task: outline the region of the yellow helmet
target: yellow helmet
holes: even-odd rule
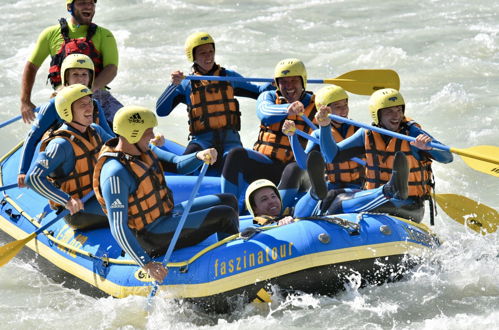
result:
[[[92,60],[87,55],[75,53],[67,56],[64,60],[61,66],[61,72],[62,86],[65,86],[66,80],[65,74],[67,69],[79,68],[91,70],[91,75],[89,83],[89,87],[91,88],[93,84],[94,76],[94,65]]]
[[[274,79],[278,90],[278,78],[295,76],[299,76],[302,78],[303,88],[306,89],[307,81],[307,72],[304,64],[301,60],[294,58],[289,58],[280,61],[276,66],[274,72]]]
[[[333,85],[329,85],[318,90],[315,94],[315,105],[318,110],[322,104],[326,106],[334,102],[346,99],[348,99],[348,96],[344,89],[341,87]]]
[[[124,106],[117,111],[113,120],[113,131],[118,135],[123,137],[131,144],[137,143],[142,137],[145,131],[149,128],[157,127],[158,123],[156,116],[152,111],[146,108],[138,106]]]
[[[398,90],[391,88],[386,88],[375,91],[371,96],[369,103],[369,108],[373,122],[378,125],[379,119],[378,113],[380,109],[396,106],[402,106],[404,112],[405,108],[405,102],[401,94]]]
[[[76,84],[65,87],[58,92],[55,99],[55,104],[56,110],[59,116],[63,121],[67,122],[71,122],[73,119],[72,108],[72,104],[76,101],[83,97],[93,95],[92,90],[86,86],[81,84]]]
[[[214,39],[211,36],[211,35],[205,32],[197,32],[188,36],[188,37],[185,42],[185,51],[187,58],[190,62],[194,62],[194,49],[199,46],[206,44],[213,44],[214,47],[215,45]]]
[[[252,204],[253,204],[253,194],[258,190],[265,187],[269,187],[275,190],[277,196],[281,199],[279,192],[277,188],[274,183],[266,179],[260,179],[253,181],[248,187],[245,194],[245,201],[246,207],[250,214],[254,216],[254,212]],[[281,200],[281,204],[282,204],[282,200]]]

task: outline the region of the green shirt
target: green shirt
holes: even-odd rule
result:
[[[54,56],[60,49],[64,39],[61,33],[60,25],[59,24],[46,28],[39,36],[35,47],[28,60],[28,61],[39,67],[43,64],[44,60],[49,56]],[[99,26],[91,40],[95,47],[101,54],[103,61],[103,67],[113,64],[118,66],[118,51],[116,41],[112,33],[108,30]],[[83,38],[87,36],[88,25],[83,25],[77,26],[68,21],[69,33],[69,38]]]

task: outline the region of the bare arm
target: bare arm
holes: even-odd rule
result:
[[[32,63],[28,61],[25,66],[24,69],[21,82],[21,93],[20,100],[21,106],[20,110],[24,123],[31,123],[35,119],[35,115],[33,111],[35,105],[31,101],[31,94],[35,80],[36,74],[39,68],[39,67]]]
[[[116,77],[118,69],[116,65],[112,64],[110,64],[103,68],[103,69],[96,78],[93,84],[93,90],[95,91],[104,87],[107,85]]]

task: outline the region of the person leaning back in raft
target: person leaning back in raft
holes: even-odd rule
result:
[[[301,193],[305,193],[309,186],[308,179],[305,172],[296,164],[289,140],[282,131],[282,127],[286,119],[295,121],[298,128],[308,133],[312,131],[301,117],[306,116],[311,122],[316,112],[313,93],[306,90],[307,84],[307,72],[304,64],[300,59],[290,58],[278,62],[274,70],[274,79],[278,87],[277,91],[267,91],[261,94],[257,101],[257,115],[261,122],[257,140],[251,150],[243,148],[234,148],[228,155],[223,169],[221,182],[222,192],[234,194],[238,200],[248,185],[255,180],[265,178],[279,185],[279,189],[282,193],[282,198],[285,208],[294,205],[296,199]],[[306,140],[300,137],[300,142],[305,146]]]
[[[107,219],[96,199],[91,197],[84,205],[80,199],[92,191],[92,182],[94,167],[97,160],[97,155],[104,142],[112,137],[98,125],[93,123],[94,117],[94,104],[92,98],[92,92],[87,86],[80,84],[74,84],[59,91],[55,99],[55,106],[58,114],[64,123],[60,128],[50,133],[48,138],[42,141],[38,157],[29,170],[26,177],[26,185],[49,200],[52,207],[57,208],[63,207],[69,210],[70,214],[65,217],[65,221],[74,229],[88,229],[107,226]]]
[[[400,92],[394,89],[386,88],[374,92],[370,97],[369,108],[374,125],[402,134],[415,137],[415,141],[409,142],[361,128],[352,136],[338,143],[332,138],[329,118],[327,109],[321,108],[316,116],[320,129],[321,150],[327,162],[341,162],[365,153],[367,162],[365,178],[364,191],[340,194],[334,200],[328,211],[331,214],[347,212],[364,212],[369,211],[389,213],[410,219],[417,222],[421,222],[424,215],[424,201],[430,199],[431,216],[433,219],[433,209],[431,195],[434,184],[431,166],[433,160],[443,163],[449,163],[454,159],[449,151],[434,150],[427,144],[433,140],[429,134],[422,130],[420,125],[405,116],[405,102]],[[408,189],[404,188],[408,179]],[[404,168],[407,161],[408,169]]]
[[[235,147],[242,147],[239,134],[241,115],[238,101],[235,96],[249,97],[255,99],[264,91],[276,89],[271,84],[257,85],[243,81],[191,80],[184,79],[184,73],[178,70],[171,73],[171,83],[157,101],[156,112],[158,116],[168,116],[179,103],[186,103],[188,112],[190,137],[192,138],[187,147],[184,154],[188,154],[193,152],[212,147],[216,148],[219,154],[219,158],[215,164],[216,174],[220,174],[223,163],[223,155]],[[190,35],[185,42],[185,50],[188,61],[193,62],[192,75],[203,76],[214,76],[243,77],[237,72],[223,68],[215,62],[215,43],[211,35],[205,32],[198,32]]]
[[[148,109],[134,106],[127,106],[118,111],[113,122],[113,129],[118,137],[109,141],[102,149],[95,169],[93,185],[97,197],[108,217],[112,234],[122,249],[157,281],[161,283],[167,274],[165,267],[160,262],[153,262],[152,258],[161,255],[167,250],[187,202],[174,205],[173,193],[166,184],[164,170],[186,174],[197,170],[205,160],[213,164],[217,155],[216,150],[212,148],[181,156],[176,155],[149,144],[150,140],[154,138],[153,128],[157,126],[157,119],[154,113]],[[228,194],[216,194],[195,198],[175,248],[181,248],[197,244],[215,232],[220,240],[239,231],[239,222],[237,202],[233,196]]]

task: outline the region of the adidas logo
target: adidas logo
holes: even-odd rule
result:
[[[137,113],[133,114],[133,115],[129,117],[128,121],[130,122],[128,123],[137,123],[141,124],[145,122],[144,121],[141,117],[139,113]]]
[[[124,208],[124,206],[118,198],[111,204],[111,208]]]
[[[43,167],[47,169],[48,167],[48,160],[46,159],[42,159],[38,161],[38,164]]]

